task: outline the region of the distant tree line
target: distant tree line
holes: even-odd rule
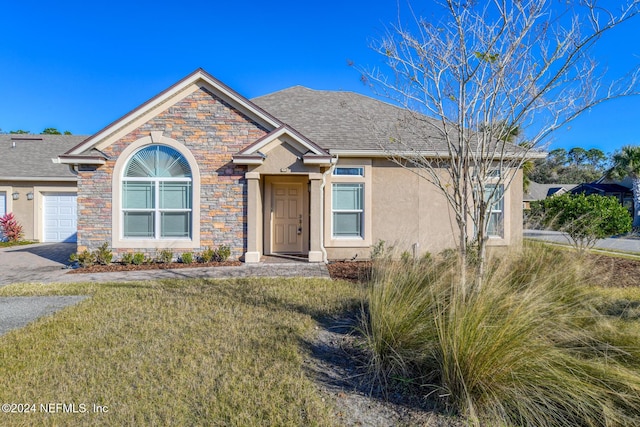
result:
[[[530,167],[525,169],[525,174],[529,180],[539,183],[576,183],[592,182],[602,177],[610,167],[611,159],[600,150],[595,148],[587,150],[580,147],[576,147],[568,150],[561,148],[550,151],[547,159],[537,160]]]
[[[67,130],[63,132],[60,132],[57,128],[49,127],[50,128],[46,128],[39,134],[46,135],[72,135],[72,133],[71,132]],[[17,134],[31,134],[31,132],[27,130],[20,129],[16,130],[12,130],[8,132],[3,132],[0,128],[0,133]]]

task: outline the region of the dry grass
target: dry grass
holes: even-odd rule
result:
[[[640,335],[637,324],[639,293],[626,300],[605,290],[599,295],[587,287],[593,279],[590,266],[580,264],[569,254],[535,247],[511,258],[495,260],[485,285],[464,297],[458,292],[459,268],[453,263],[390,263],[377,266],[368,299],[368,312],[363,326],[371,353],[372,367],[384,382],[398,378],[418,386],[422,393],[440,397],[442,404],[465,416],[472,425],[603,426],[640,424]]]
[[[0,414],[0,425],[292,425],[331,425],[330,410],[303,369],[307,351],[305,345],[312,336],[315,319],[336,314],[359,304],[360,290],[347,282],[310,279],[271,280],[245,279],[220,281],[171,281],[117,284],[87,284],[10,286],[0,289],[1,296],[90,294],[90,299],[0,337],[0,402],[36,403],[38,412],[28,414]],[[87,413],[47,414],[40,412],[40,403],[87,404]],[[108,406],[108,413],[92,413],[93,404]]]

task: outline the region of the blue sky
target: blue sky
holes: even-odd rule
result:
[[[49,126],[79,134],[92,134],[195,70],[201,67],[246,97],[251,98],[296,85],[302,85],[315,89],[356,91],[368,95],[372,93],[359,80],[359,74],[348,62],[363,66],[381,65],[381,60],[368,46],[382,34],[386,25],[397,20],[397,2],[392,0],[307,2],[303,1],[163,1],[42,1],[23,0],[0,3],[3,19],[0,31],[0,130],[25,129],[37,133]],[[572,124],[570,129],[557,132],[553,137],[550,148],[581,146],[610,152],[626,144],[640,144],[640,97],[615,101],[596,107]],[[640,18],[618,28],[604,39],[596,52],[598,59],[613,71],[628,69],[640,61]],[[413,2],[419,14],[430,14],[436,6],[434,1]]]

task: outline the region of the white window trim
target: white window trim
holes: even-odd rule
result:
[[[505,192],[504,187],[506,186],[502,183],[490,183],[486,185],[489,185],[497,187],[502,187],[502,197],[498,202],[502,204],[502,209],[496,209],[496,204],[492,203],[488,212],[489,216],[489,224],[491,221],[491,216],[498,213],[502,213],[502,222],[501,226],[502,234],[489,234],[489,230],[487,227],[487,236],[491,239],[505,239],[506,228],[505,219],[506,221],[505,212]]]
[[[340,159],[336,167],[354,167],[363,168],[364,176],[350,175],[335,175],[331,174],[327,179],[324,192],[324,223],[328,225],[324,227],[324,246],[327,248],[369,248],[372,244],[372,177],[372,163],[371,159],[358,158]],[[361,237],[333,237],[333,212],[332,189],[334,183],[363,183],[363,204]]]
[[[365,176],[364,167],[362,166],[336,166],[333,171],[332,175],[338,177],[363,177]],[[361,173],[353,175],[349,174],[340,174],[336,173],[338,169],[360,169]]]
[[[121,183],[126,182],[153,182],[154,198],[156,202],[156,206],[148,209],[140,208],[121,208],[121,223],[124,224],[124,216],[125,212],[153,212],[154,220],[154,237],[148,237],[144,239],[184,240],[191,240],[191,237],[162,237],[161,220],[161,214],[164,212],[193,212],[193,204],[192,208],[176,209],[160,208],[160,183],[165,182],[189,182],[193,188],[192,178],[148,177],[123,177]],[[138,237],[130,237],[124,236],[124,229],[122,239],[141,239]],[[193,223],[190,226],[190,235],[193,228]]]
[[[487,184],[494,185],[498,184],[503,186],[503,195],[502,199],[503,207],[502,213],[503,221],[502,227],[503,235],[501,236],[493,235],[488,237],[488,246],[505,246],[510,244],[511,240],[511,196],[513,184],[508,186],[505,184],[509,182],[510,176],[503,172],[503,178],[500,183],[496,180],[490,180]]]
[[[197,162],[192,153],[182,144],[175,140],[161,135],[161,132],[153,132],[150,136],[144,137],[130,144],[120,155],[113,169],[112,182],[112,248],[144,249],[162,249],[166,248],[187,249],[200,248],[200,174]],[[123,237],[122,185],[124,170],[130,159],[138,150],[146,146],[156,144],[169,146],[179,152],[187,161],[191,169],[192,191],[191,238],[139,238]],[[148,181],[153,178],[141,178]]]
[[[364,183],[356,182],[332,182],[331,187],[331,196],[332,200],[331,213],[331,235],[332,239],[339,240],[345,240],[343,239],[352,240],[357,239],[364,240],[364,236],[365,227],[364,225],[365,209],[364,201],[365,187]],[[333,196],[334,186],[343,184],[361,185],[361,201],[362,209],[345,210],[347,209],[334,209],[333,204]],[[334,230],[334,213],[360,213],[360,235],[339,236],[335,235]]]

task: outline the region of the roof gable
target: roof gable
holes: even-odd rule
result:
[[[290,126],[284,125],[271,132],[233,156],[234,163],[239,164],[261,164],[268,154],[274,147],[287,144],[297,151],[302,157],[305,164],[330,164],[331,155],[313,142],[305,137]]]
[[[102,150],[126,134],[167,109],[197,90],[203,88],[217,96],[267,129],[275,129],[283,125],[280,121],[203,70],[198,69],[175,84],[117,120],[95,134],[69,150],[65,154],[60,156],[61,163],[76,163],[83,158],[94,158],[95,154],[91,155],[92,150]]]

